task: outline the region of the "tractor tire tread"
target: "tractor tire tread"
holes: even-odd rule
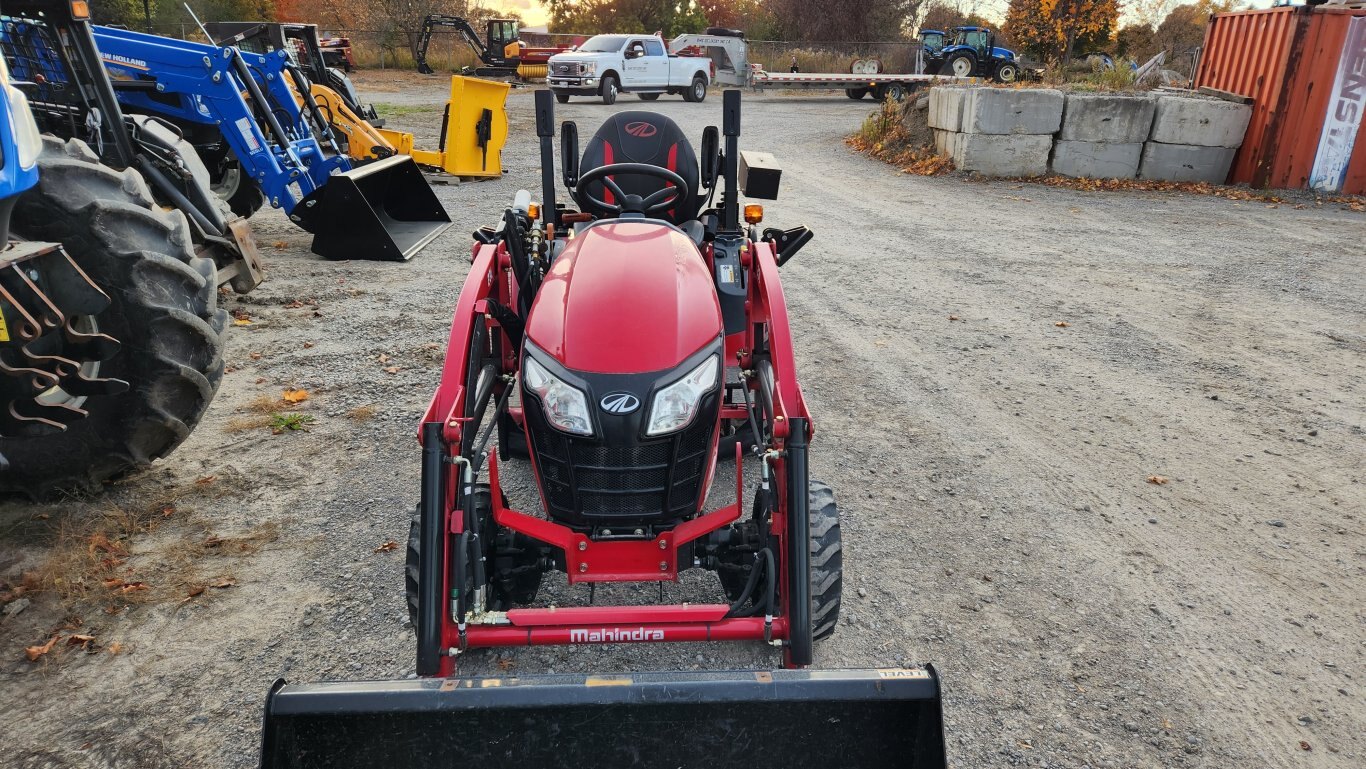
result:
[[[202,419],[224,374],[222,332],[228,321],[217,305],[216,272],[212,261],[195,255],[188,222],[180,212],[159,210],[144,179],[134,170],[117,171],[99,163],[98,157],[83,142],[44,136],[38,185],[20,196],[14,215],[15,231],[30,239],[62,243],[75,261],[110,298],[110,305],[94,317],[99,330],[121,342],[119,353],[101,364],[101,376],[128,380],[130,389],[117,395],[92,396],[85,405],[91,414],[55,434],[0,438],[0,449],[11,465],[0,478],[0,492],[44,498],[58,491],[94,492],[104,482],[170,454]]]
[[[836,628],[841,603],[842,581],[842,547],[838,511],[833,490],[826,484],[814,480],[809,483],[810,541],[811,616],[814,640],[822,640],[832,635]]]

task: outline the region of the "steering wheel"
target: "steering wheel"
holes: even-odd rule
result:
[[[590,205],[615,216],[624,213],[654,214],[676,206],[689,198],[691,191],[686,181],[678,174],[663,167],[641,163],[616,163],[602,166],[589,170],[579,178],[574,190],[574,197],[585,209]],[[614,175],[632,175],[647,176],[661,179],[673,185],[644,196],[625,193],[610,176]],[[588,185],[599,181],[620,203],[609,203],[594,196],[588,191]]]

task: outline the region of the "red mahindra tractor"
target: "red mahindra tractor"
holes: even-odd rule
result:
[[[807,477],[812,423],[798,383],[779,269],[813,237],[807,228],[757,230],[762,211],[739,197],[776,198],[778,170],[767,156],[740,158],[740,92],[724,94],[724,150],[716,127],[704,131],[699,158],[673,120],[655,113],[628,111],[608,117],[579,160],[577,127],[566,122],[561,133],[563,180],[577,209],[556,203],[551,93],[540,91],[536,102],[543,171],[543,203],[522,192],[497,227],[476,231],[470,271],[457,303],[442,378],[421,425],[422,490],[410,537],[407,581],[410,612],[417,632],[417,680],[293,685],[278,682],[266,706],[262,767],[935,767],[946,767],[938,679],[931,668],[811,671],[813,642],[836,631],[842,562],[838,515],[831,488]],[[457,679],[457,660],[474,650],[518,645],[742,641],[780,646],[784,670]],[[708,604],[531,607],[545,572],[564,571],[569,584],[674,582],[688,568],[717,572],[717,601]],[[543,504],[536,512],[511,509],[499,484],[500,456],[529,455]],[[706,503],[718,460],[735,462],[736,487],[716,493],[729,501],[711,510]]]

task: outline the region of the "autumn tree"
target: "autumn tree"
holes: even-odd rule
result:
[[[1122,27],[1115,36],[1115,52],[1118,57],[1134,60],[1141,64],[1145,62],[1159,51],[1156,41],[1156,36],[1153,28],[1146,23],[1134,23]]]
[[[1107,41],[1118,20],[1119,5],[1117,0],[1010,0],[1004,32],[1020,48],[1041,59],[1059,59],[1069,63],[1073,54],[1093,50]]]
[[[1236,6],[1235,0],[1200,0],[1195,3],[1175,6],[1157,28],[1155,35],[1156,46],[1161,50],[1166,50],[1169,56],[1182,56],[1188,54],[1203,44],[1205,28],[1211,15],[1230,11]]]
[[[690,32],[701,32],[708,24],[702,6],[692,0],[548,0],[551,32],[591,34],[615,32],[620,33],[645,33],[660,32],[667,38]]]
[[[922,0],[765,0],[776,16],[784,39],[800,41],[847,41],[856,42],[897,40],[907,36],[909,24],[918,14]]]

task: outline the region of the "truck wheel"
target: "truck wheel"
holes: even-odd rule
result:
[[[972,54],[965,52],[959,52],[949,56],[942,66],[940,74],[963,78],[975,76],[977,68],[975,58]]]
[[[213,192],[221,199],[227,202],[233,213],[243,218],[249,218],[265,204],[266,200],[264,193],[256,182],[243,173],[240,165],[236,159],[229,156],[222,161],[217,178],[211,185]]]
[[[222,330],[227,324],[227,314],[218,308],[216,271],[211,260],[195,256],[188,223],[180,212],[161,212],[143,178],[133,170],[118,172],[100,164],[97,156],[82,142],[44,137],[39,184],[19,198],[14,215],[14,231],[27,239],[61,243],[87,276],[109,296],[110,305],[96,315],[72,319],[72,323],[115,338],[122,346],[111,358],[94,363],[77,350],[53,352],[98,367],[98,377],[125,380],[130,388],[116,395],[76,396],[56,388],[40,397],[84,409],[89,415],[71,422],[65,430],[0,437],[0,450],[9,465],[0,475],[0,493],[19,493],[38,498],[59,490],[95,491],[102,482],[166,456],[187,437],[206,412],[224,373]]]
[[[603,77],[601,83],[601,94],[602,102],[607,105],[611,105],[615,103],[619,88],[618,82],[616,76],[610,74]]]
[[[556,99],[559,104],[567,104],[570,100],[570,95],[563,93],[556,93]]]
[[[1014,83],[1018,78],[1018,68],[1015,64],[1007,62],[1003,62],[997,68],[994,74],[994,78],[997,82],[1004,83]]]
[[[863,88],[846,89],[845,93],[847,97],[853,100],[861,100],[868,94],[869,90],[867,87]]]
[[[660,93],[641,93],[637,95],[641,100],[646,101],[656,101],[660,97]]]
[[[687,91],[684,92],[684,98],[686,102],[699,103],[705,100],[707,92],[707,84],[705,79],[700,76],[695,76]]]

